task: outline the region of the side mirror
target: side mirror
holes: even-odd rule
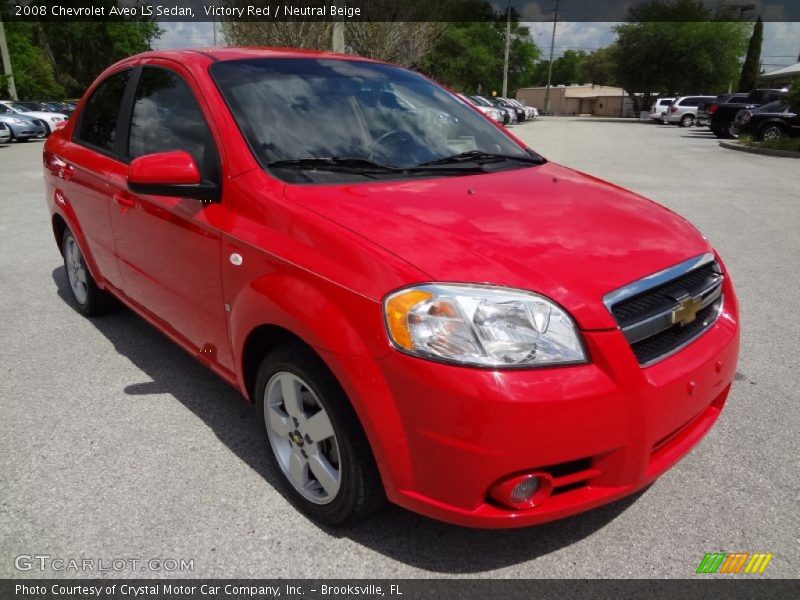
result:
[[[144,155],[134,159],[129,165],[127,180],[128,187],[132,192],[141,194],[190,198],[206,201],[219,202],[220,194],[219,187],[214,183],[202,180],[197,164],[191,155],[183,150]]]

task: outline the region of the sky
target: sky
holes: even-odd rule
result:
[[[800,22],[765,22],[764,27],[764,42],[762,48],[762,62],[766,72],[796,63],[800,52]],[[614,39],[613,27],[617,23],[591,22],[559,22],[557,26],[554,53],[556,57],[568,49],[589,51],[609,45]],[[160,39],[156,41],[155,46],[160,49],[213,46],[213,24],[209,22],[160,22],[160,26],[164,31]],[[552,31],[552,21],[527,22],[533,39],[542,51],[543,58],[548,56]]]

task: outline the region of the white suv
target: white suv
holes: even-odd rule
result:
[[[668,108],[663,118],[663,123],[678,124],[682,127],[689,127],[694,125],[700,103],[712,100],[717,96],[686,96],[679,97],[673,101]]]
[[[650,111],[650,118],[656,122],[663,123],[663,118],[670,104],[673,102],[674,98],[659,98],[653,102]]]

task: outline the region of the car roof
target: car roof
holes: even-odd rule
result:
[[[352,55],[291,48],[269,47],[212,47],[210,48],[196,48],[169,50],[157,50],[141,53],[125,59],[117,64],[125,64],[148,58],[163,58],[175,60],[184,64],[264,58],[320,58],[339,59],[352,61],[379,62],[368,58]]]

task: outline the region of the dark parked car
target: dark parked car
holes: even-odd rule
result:
[[[717,106],[721,104],[742,103],[747,99],[748,93],[730,93],[716,96],[713,100],[702,102],[698,105],[695,125],[702,127],[709,126],[711,119],[711,111],[716,110]],[[717,105],[712,110],[711,107],[712,105]]]
[[[756,89],[749,93],[746,99],[740,103],[732,103],[720,104],[712,103],[707,110],[711,116],[710,128],[715,135],[720,138],[733,138],[738,137],[739,133],[738,127],[735,121],[736,114],[741,110],[754,108],[769,103],[784,99],[787,94],[787,90],[773,89]]]
[[[751,110],[741,110],[735,118],[735,122],[741,133],[751,135],[761,140],[766,139],[774,139],[787,136],[800,136],[800,115],[790,110],[785,101],[776,101]]]
[[[526,111],[521,106],[517,106],[507,99],[499,97],[495,99],[502,105],[516,112],[517,118],[517,122],[521,123],[526,120],[527,116]]]

